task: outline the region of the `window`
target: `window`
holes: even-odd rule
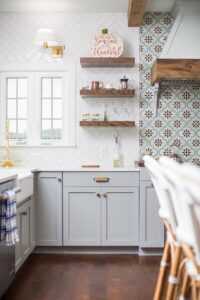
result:
[[[0,145],[5,144],[6,122],[8,119],[10,126],[10,137],[11,145],[16,146],[22,145],[27,146],[75,146],[75,71],[73,65],[68,66],[64,64],[58,67],[55,63],[53,66],[45,66],[42,72],[37,70],[35,65],[25,65],[25,72],[20,71],[10,72],[11,66],[7,66],[8,72],[1,72],[0,127],[0,133],[4,138],[0,140]]]
[[[9,120],[10,128],[10,139],[19,140],[26,140],[27,136],[27,78],[23,78],[17,77],[19,78],[7,78],[6,90],[7,90],[6,96],[7,108],[7,120]]]
[[[57,77],[52,77],[48,78],[42,77],[41,80],[41,96],[42,102],[41,100],[42,109],[41,120],[42,124],[41,137],[42,140],[49,139],[62,139],[62,121],[63,117],[62,110],[63,99],[62,94],[62,78]]]

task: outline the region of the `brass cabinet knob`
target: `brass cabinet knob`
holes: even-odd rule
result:
[[[97,198],[98,197],[101,197],[101,193],[96,193]]]
[[[22,216],[26,216],[27,215],[27,211],[25,211],[21,213]]]
[[[107,198],[107,193],[102,193],[102,196],[105,198]]]
[[[61,178],[57,178],[59,182],[62,182],[62,179]]]

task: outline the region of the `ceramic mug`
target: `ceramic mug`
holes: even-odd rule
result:
[[[102,89],[104,87],[104,83],[101,81],[92,81],[92,85],[91,89],[94,90]]]

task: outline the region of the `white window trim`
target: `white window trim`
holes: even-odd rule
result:
[[[27,144],[19,144],[15,141],[11,141],[10,143],[12,147],[76,147],[76,113],[75,102],[76,104],[75,95],[76,97],[75,88],[75,64],[71,63],[67,63],[61,64],[56,63],[54,64],[2,64],[0,67],[0,72],[1,88],[3,80],[5,84],[5,79],[8,74],[14,77],[24,76],[29,78],[34,77],[35,85],[38,87],[35,89],[37,92],[34,91],[33,87],[29,86],[30,95],[28,96],[32,98],[30,102],[27,107],[27,118],[31,120],[31,124],[37,123],[34,129],[29,127],[28,126],[27,132],[29,132],[27,140]],[[38,134],[41,125],[40,117],[41,107],[40,103],[41,99],[41,84],[39,79],[41,75],[44,76],[45,72],[49,75],[54,76],[57,72],[57,77],[59,72],[65,78],[67,83],[64,87],[64,95],[69,101],[64,101],[63,113],[63,126],[65,138],[60,141],[50,141],[46,144],[42,143],[40,138],[40,134]],[[0,147],[5,146],[6,118],[6,88],[1,89],[0,110]],[[31,104],[35,102],[35,104],[31,108]],[[65,113],[67,118],[64,118]]]

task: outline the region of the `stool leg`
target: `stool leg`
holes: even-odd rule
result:
[[[198,281],[196,285],[197,295],[197,300],[200,300],[200,282]]]
[[[175,293],[177,284],[179,284],[178,275],[178,273],[180,262],[182,250],[180,246],[175,246],[174,252],[174,256],[172,259],[172,261],[170,273],[168,280],[168,284],[167,291],[166,300],[173,300],[174,298]]]
[[[190,289],[190,278],[186,270],[185,271],[183,281],[181,289],[181,295],[180,295],[182,299],[189,298],[191,292]]]
[[[192,291],[191,296],[192,294],[192,300],[197,300],[197,295],[196,282],[195,278],[192,278],[192,288],[191,286]]]
[[[184,298],[190,295],[190,278],[186,270],[185,265],[186,261],[185,256],[182,250],[181,252],[181,256],[180,261],[179,268],[177,276],[177,282],[178,280],[180,284],[179,284],[175,286],[174,299],[186,299]]]
[[[167,240],[164,249],[163,255],[161,261],[158,278],[157,281],[156,287],[153,300],[161,300],[162,298],[163,291],[168,269],[170,258],[170,244]]]

